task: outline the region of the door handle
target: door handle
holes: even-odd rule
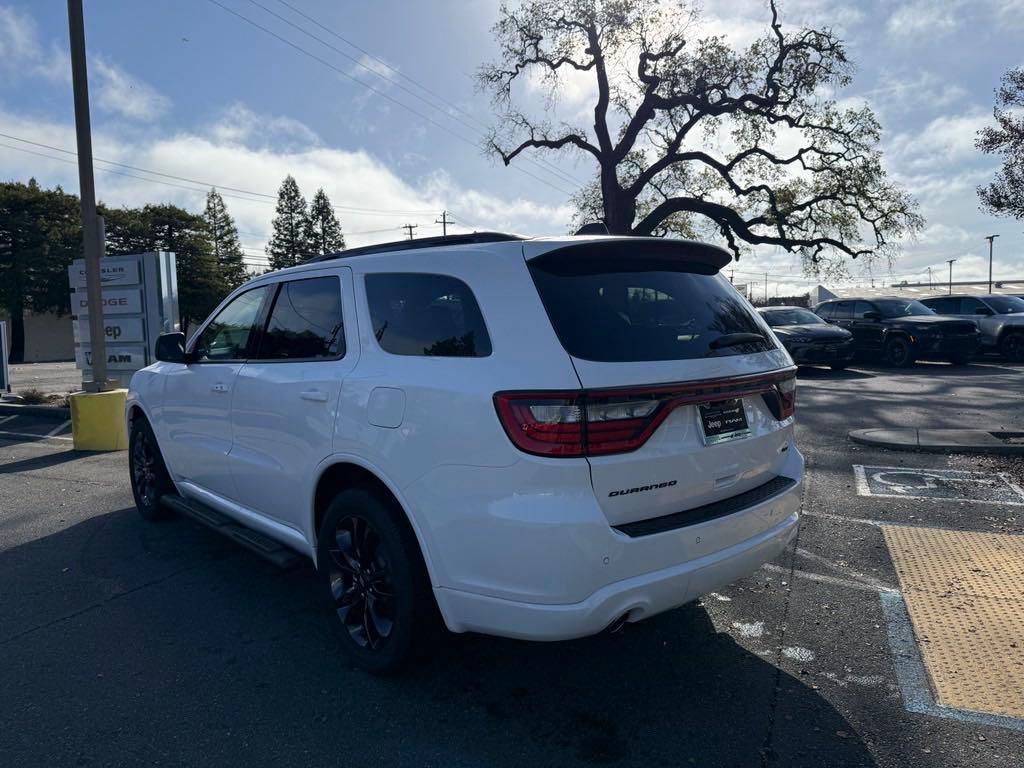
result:
[[[226,384],[218,382],[211,386],[211,391],[219,393],[225,393],[229,390]]]
[[[300,397],[305,400],[316,402],[327,402],[328,398],[327,394],[321,391],[314,389],[310,390],[307,390],[300,393]]]

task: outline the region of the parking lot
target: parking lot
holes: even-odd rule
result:
[[[0,681],[0,753],[3,765],[209,765],[213,764],[483,766],[618,764],[652,766],[1019,766],[1024,742],[1023,698],[1024,638],[1019,633],[1024,597],[1019,535],[1024,534],[1024,463],[1019,458],[891,452],[852,444],[847,431],[875,427],[971,427],[1024,431],[1021,384],[1024,367],[991,360],[965,368],[926,363],[904,372],[875,366],[800,372],[797,436],[808,463],[801,530],[791,549],[755,574],[701,601],[611,634],[568,643],[534,644],[474,636],[449,636],[428,660],[402,677],[378,679],[347,667],[338,651],[324,612],[313,596],[311,567],[283,572],[188,520],[146,524],[133,509],[125,455],[72,452],[66,423],[26,416],[0,416]],[[964,541],[1002,560],[964,559]],[[946,568],[938,588],[926,581],[934,564]]]

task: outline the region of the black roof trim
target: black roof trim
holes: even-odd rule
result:
[[[403,240],[349,249],[335,253],[316,256],[302,263],[311,263],[371,254],[425,249],[435,247],[525,240],[520,236],[497,232],[473,232],[475,233],[432,237],[410,240]]]

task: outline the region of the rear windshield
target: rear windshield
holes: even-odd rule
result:
[[[759,352],[776,346],[765,337],[750,308],[727,280],[716,274],[699,274],[688,270],[686,261],[678,259],[640,259],[631,255],[623,258],[565,259],[556,256],[530,261],[530,271],[561,344],[574,357],[601,362],[679,360]],[[762,339],[720,346],[711,344],[720,337],[737,333],[758,334]]]
[[[763,311],[761,314],[769,325],[773,327],[801,325],[805,325],[824,324],[824,321],[818,316],[806,309],[788,309],[784,310],[779,310]]]

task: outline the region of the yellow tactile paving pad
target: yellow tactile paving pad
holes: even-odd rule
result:
[[[1024,536],[885,525],[883,529],[921,652],[933,686],[937,703],[945,706],[1024,719]]]

